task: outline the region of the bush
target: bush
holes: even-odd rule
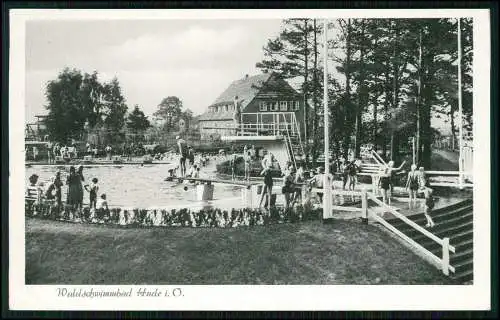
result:
[[[141,209],[137,208],[129,209],[113,208],[107,211],[92,210],[85,208],[78,210],[66,205],[60,207],[50,203],[34,204],[25,203],[25,216],[30,217],[36,217],[51,220],[57,220],[73,222],[140,227],[174,227],[178,226],[187,227],[231,227],[265,225],[283,223],[290,223],[303,221],[316,220],[321,217],[322,210],[307,206],[303,207],[299,205],[294,208],[273,207],[269,210],[245,208],[241,209],[223,210],[216,208],[196,210],[186,209]]]

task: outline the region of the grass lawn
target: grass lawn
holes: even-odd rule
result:
[[[170,228],[132,229],[95,225],[85,225],[26,218],[26,284],[150,284],[193,284],[197,285],[206,284],[454,284],[451,280],[376,227],[352,221],[337,221],[327,226],[318,221],[301,223],[229,229],[207,228]]]

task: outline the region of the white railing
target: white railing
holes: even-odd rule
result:
[[[377,164],[381,165],[382,166],[386,166],[387,164],[378,153],[372,150],[371,153],[372,158],[377,162]]]
[[[456,177],[457,181],[456,182],[446,181],[430,181],[430,185],[433,186],[456,187],[460,188],[462,187],[473,188],[475,184],[471,183],[464,183],[460,184],[458,180],[460,176],[460,171],[434,171],[430,170],[432,171],[425,171],[425,174],[431,176],[441,176]],[[463,171],[461,176],[472,177],[472,172],[467,171]]]
[[[361,212],[361,218],[366,220],[371,219],[379,223],[408,243],[412,248],[420,253],[430,262],[442,271],[445,275],[449,275],[449,271],[455,273],[455,268],[450,265],[450,252],[455,253],[455,247],[449,244],[449,238],[446,237],[442,239],[430,232],[380,200],[372,193],[367,192],[366,190],[357,191],[335,190],[331,190],[332,197],[339,196],[357,196],[361,198],[361,208],[357,207],[337,206],[332,206],[332,210],[346,211]],[[404,222],[428,238],[439,244],[442,248],[442,257],[437,256],[399,230],[390,223],[373,211],[369,210],[368,200],[375,202],[375,204]],[[323,189],[313,188],[311,192],[323,192]]]
[[[300,132],[296,130],[296,118],[294,112],[261,112],[259,113],[243,113],[241,116],[241,123],[240,125],[243,133],[245,129],[258,130],[266,130],[270,131],[275,135],[279,135],[282,131],[289,130],[290,134],[294,136],[300,134]]]
[[[437,267],[440,268],[445,275],[449,275],[449,271],[454,273],[455,271],[454,267],[450,265],[450,252],[455,253],[455,247],[449,244],[449,238],[440,238],[414,222],[380,200],[372,194],[368,194],[368,198],[384,209],[416,230],[423,234],[423,235],[439,244],[442,248],[442,258],[438,257],[418,243],[399,230],[376,213],[371,213],[370,217],[381,224],[407,242],[416,250],[423,254],[424,257]]]

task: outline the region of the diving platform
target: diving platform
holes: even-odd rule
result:
[[[301,139],[301,131],[294,112],[272,112],[268,113],[246,113],[242,114],[241,123],[235,124],[233,134],[221,136],[221,140],[226,142],[254,144],[257,147],[263,148],[274,155],[281,169],[286,168],[287,162],[291,162],[296,168],[299,157],[303,157],[305,154]]]
[[[278,135],[272,135],[268,136],[262,135],[251,135],[245,136],[234,135],[230,136],[222,136],[221,139],[222,141],[235,142],[249,142],[270,141],[282,141],[284,140],[284,136]]]

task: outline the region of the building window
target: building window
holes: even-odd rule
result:
[[[259,104],[259,111],[267,111],[267,102],[263,101],[262,100]]]
[[[278,102],[271,102],[271,108],[270,106],[271,111],[278,111]]]
[[[297,111],[299,110],[300,106],[300,101],[295,101],[295,106],[294,110]]]
[[[224,107],[226,113],[228,110],[228,105],[225,105],[225,109]]]
[[[287,102],[285,101],[280,101],[280,111],[287,111]]]

